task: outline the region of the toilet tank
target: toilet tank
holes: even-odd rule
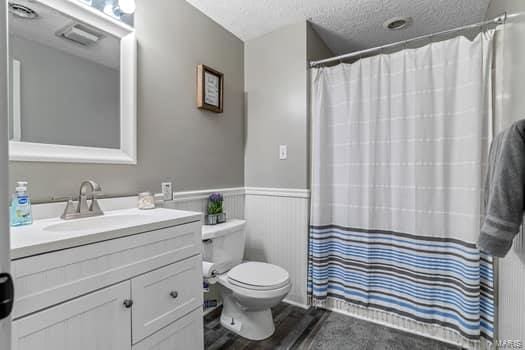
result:
[[[231,219],[222,224],[212,225],[202,225],[202,251],[203,261],[214,263],[216,272],[221,274],[229,270],[242,262],[244,254],[246,231],[245,232],[246,220]]]

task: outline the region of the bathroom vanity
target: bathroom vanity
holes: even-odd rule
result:
[[[202,306],[201,213],[164,209],[142,211],[134,209],[107,212],[104,216],[68,221],[57,219],[37,220],[32,226],[12,229],[11,242],[12,274],[14,278],[16,298],[13,313],[12,350],[92,350],[203,349]]]

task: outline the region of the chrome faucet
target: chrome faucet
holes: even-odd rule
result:
[[[66,220],[82,218],[86,217],[99,216],[104,214],[100,207],[96,198],[96,195],[100,193],[101,189],[100,185],[93,181],[89,180],[90,181],[84,181],[81,183],[77,206],[75,206],[73,199],[69,199],[65,209],[61,217],[62,219]],[[91,196],[91,202],[89,205],[88,202],[89,196]]]

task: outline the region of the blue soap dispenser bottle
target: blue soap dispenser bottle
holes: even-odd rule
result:
[[[31,202],[27,190],[27,186],[29,184],[25,181],[17,181],[16,191],[12,197],[10,211],[10,216],[11,226],[15,227],[20,226],[29,225],[33,223],[32,215]]]

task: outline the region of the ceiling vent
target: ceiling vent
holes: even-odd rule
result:
[[[9,3],[9,12],[15,16],[22,19],[35,19],[38,17],[38,13],[29,7],[26,6],[21,4],[15,3]]]
[[[104,38],[104,35],[99,31],[93,28],[81,23],[74,23],[67,26],[56,33],[56,35],[63,38],[84,46],[90,46],[94,45]]]
[[[385,29],[394,30],[399,30],[404,29],[411,25],[412,23],[412,18],[410,17],[396,17],[388,20],[384,22],[383,26]]]

